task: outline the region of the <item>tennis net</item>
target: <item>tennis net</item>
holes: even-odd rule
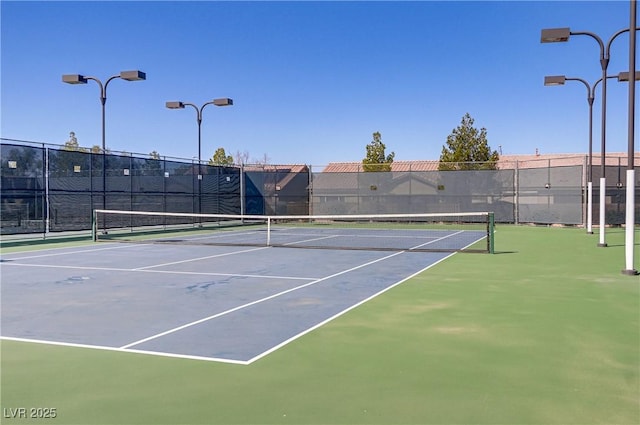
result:
[[[249,246],[404,251],[474,252],[494,252],[494,221],[492,212],[417,214],[268,216],[261,215],[198,214],[108,210],[95,210],[92,231],[94,241],[113,241],[178,244]]]

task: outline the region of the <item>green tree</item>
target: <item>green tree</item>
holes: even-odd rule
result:
[[[446,146],[443,146],[438,169],[441,170],[473,170],[496,169],[496,164],[499,159],[499,155],[497,151],[491,151],[487,139],[487,132],[485,128],[478,129],[473,126],[474,120],[467,112],[463,117],[461,123],[447,138]]]
[[[149,153],[149,157],[150,159],[159,160],[161,159],[160,154],[156,151],[155,150]]]
[[[213,156],[209,161],[209,165],[222,165],[226,166],[229,165],[233,165],[234,161],[233,157],[231,155],[227,155],[224,148],[220,147],[215,152]]]
[[[366,156],[362,161],[364,172],[391,171],[391,165],[396,154],[393,152],[385,156],[386,145],[382,141],[382,135],[378,132],[373,133],[373,141],[366,146]]]

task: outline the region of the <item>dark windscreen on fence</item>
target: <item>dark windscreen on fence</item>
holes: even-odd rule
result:
[[[458,213],[493,211],[497,223],[523,223],[579,225],[585,224],[587,168],[586,156],[556,159],[500,160],[497,169],[438,171],[437,160],[425,169],[402,168],[392,171],[365,172],[357,162],[350,171],[299,165],[267,165],[213,166],[191,160],[96,152],[81,148],[71,150],[44,144],[24,144],[4,138],[0,144],[0,234],[19,234],[91,229],[92,211],[99,209],[177,213],[283,215],[388,214]],[[607,225],[622,225],[625,219],[625,180],[626,158],[607,157],[605,211]],[[599,179],[602,173],[598,158],[594,157],[592,171],[593,193],[593,222],[599,222]],[[636,222],[640,221],[640,174],[636,173]]]
[[[215,214],[228,213],[240,214],[240,168],[203,165],[199,167],[193,162],[172,161],[159,158],[144,158],[128,155],[103,154],[85,151],[26,146],[3,143],[0,147],[2,155],[1,173],[2,183],[1,234],[33,233],[55,231],[91,230],[93,210],[106,208],[123,210],[196,213],[200,207],[203,213]],[[200,170],[202,178],[197,178]]]

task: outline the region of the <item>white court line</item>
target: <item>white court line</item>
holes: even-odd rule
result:
[[[324,236],[324,238],[338,237],[355,238],[368,238],[391,239],[431,239],[438,238],[437,236],[423,235],[396,235],[364,234],[333,234],[328,236]],[[295,232],[293,233],[278,233],[278,236],[317,236],[321,239],[323,235],[327,235],[322,233],[303,233]],[[379,232],[384,230],[376,230]]]
[[[67,269],[88,270],[105,271],[128,272],[150,273],[184,275],[199,275],[214,276],[237,277],[243,277],[269,279],[300,280],[318,280],[314,277],[297,277],[285,276],[263,275],[241,274],[222,273],[212,272],[171,271],[169,270],[141,270],[121,268],[93,267],[58,265],[28,264],[9,262],[11,263],[3,263],[3,266],[18,266],[40,268],[56,268]]]
[[[187,240],[197,240],[210,238],[211,239],[217,239],[227,237],[245,236],[246,235],[262,234],[266,235],[266,231],[258,229],[254,230],[222,230],[222,229],[213,234],[208,235],[200,237],[196,237],[192,239]],[[264,237],[265,241],[266,241],[266,236]]]
[[[247,365],[251,364],[256,361],[268,355],[290,343],[303,336],[339,317],[367,302],[412,278],[456,254],[455,252],[454,252],[433,263],[409,276],[385,288],[363,300],[341,311],[317,324],[312,327],[305,330],[256,356],[246,362]],[[400,252],[405,254],[406,251]]]
[[[410,248],[410,250],[414,250],[427,245],[443,240],[452,236],[454,236],[464,232],[465,231],[458,231],[458,232],[444,236],[434,240],[418,245],[414,247]]]
[[[464,232],[465,231],[459,231],[448,235],[436,238],[435,236],[422,236],[418,237],[412,236],[394,236],[390,237],[385,235],[343,235],[339,234],[298,241],[283,244],[283,246],[288,246],[321,240],[336,238],[373,238],[388,239],[386,238],[396,239],[400,238],[407,239],[430,239],[430,241],[424,243],[407,249],[410,250],[414,250],[427,245],[437,242]],[[283,234],[286,235],[291,235],[298,236],[301,234]],[[307,236],[314,236],[314,234],[303,234]]]
[[[219,362],[242,365],[249,365],[283,347],[293,341],[305,335],[380,295],[412,278],[452,256],[457,253],[454,252],[413,274],[387,287],[367,298],[355,304],[310,328],[284,341],[247,361],[210,357],[177,354],[134,349],[128,348],[133,346],[142,342],[142,340],[119,348],[72,343],[56,342],[23,338],[5,337],[0,336],[0,340],[5,340],[63,346],[94,349],[125,353],[133,353],[151,355],[163,357]],[[275,297],[313,284],[389,258],[409,251],[401,251],[385,257],[372,261],[301,286],[261,300],[238,307],[222,314],[225,314]],[[219,316],[215,315],[183,326],[146,339],[145,341],[194,325]],[[160,272],[148,270],[144,272]]]
[[[250,252],[270,248],[268,247],[255,248],[227,253],[218,254],[210,256],[196,258],[161,264],[136,268],[122,268],[100,267],[77,266],[59,265],[51,265],[33,264],[15,263],[15,259],[4,264],[15,266],[34,267],[44,267],[86,270],[115,271],[128,272],[146,272],[170,274],[189,275],[223,276],[232,277],[243,277],[273,279],[302,280],[315,280],[315,277],[298,277],[284,276],[241,274],[206,272],[177,271],[163,270],[147,270],[152,268],[189,262]],[[16,260],[32,258],[38,258],[36,257],[17,258]]]
[[[329,236],[324,236],[311,239],[304,240],[286,243],[287,244],[283,244],[283,246],[287,246],[304,243],[320,240],[322,240],[334,238],[341,236],[339,235],[331,235]],[[289,236],[292,234],[286,234]],[[299,235],[294,235],[297,236]]]
[[[108,271],[119,271],[130,272],[134,270],[130,269],[123,268],[103,267],[99,267],[91,266],[93,267],[81,266],[59,265],[33,264],[23,263],[17,263],[12,260],[9,262],[2,262],[3,267],[8,266],[17,266],[39,268],[53,268],[70,269],[85,270]]]
[[[361,238],[366,239],[370,238],[387,239],[427,239],[430,241],[408,249],[414,250],[426,245],[428,245],[458,234],[466,232],[463,230],[440,237],[425,235],[397,235],[391,236],[387,235],[365,234],[336,234],[325,236],[320,233],[279,233],[278,236],[319,236],[315,238],[291,242],[283,244],[283,246],[287,246],[334,238]],[[386,230],[381,229],[355,229],[364,231],[369,230],[373,230],[379,232]],[[434,229],[440,232],[448,232],[448,230],[442,230]],[[423,232],[423,230],[417,229],[407,229],[410,230],[417,230]],[[429,230],[430,232],[434,230]]]
[[[227,273],[205,272],[177,271],[153,270],[133,270],[136,271],[150,273],[169,274],[192,275],[220,276],[231,277],[241,277],[254,278],[271,279],[294,280],[300,280],[305,281],[316,280],[319,278],[313,277],[297,277],[289,276],[267,275],[239,274]]]
[[[458,252],[453,252],[448,255],[405,278],[385,288],[363,300],[343,310],[315,325],[286,340],[256,356],[246,362],[247,365],[251,364],[256,361],[272,353],[288,344],[305,335],[339,317],[367,302],[373,299],[395,287],[416,276],[456,254]],[[423,244],[410,248],[409,250],[400,252],[401,253],[407,253],[426,244]],[[464,249],[483,239],[484,236],[469,244],[462,249]],[[456,233],[440,238],[439,240],[458,234]],[[457,233],[463,233],[461,231]]]
[[[125,353],[135,353],[160,356],[163,357],[209,361],[245,365],[249,365],[282,347],[320,327],[352,310],[389,290],[410,279],[456,254],[456,252],[452,253],[417,272],[387,287],[375,294],[367,298],[308,329],[288,339],[247,361],[229,359],[176,354],[126,348],[120,348],[71,343],[57,342],[31,339],[8,337],[0,336],[0,340],[5,340],[64,346],[94,349]],[[409,251],[402,251],[391,255],[318,280],[291,290],[284,292],[289,292],[318,282],[374,263]],[[150,270],[144,270],[140,272],[164,273],[164,271]],[[186,274],[197,274],[194,272],[166,272],[167,273]],[[235,310],[266,300],[266,299],[235,308]],[[218,275],[218,273],[196,273],[199,274],[207,274]],[[466,246],[470,246],[482,239],[481,238]],[[131,271],[130,269],[114,269],[116,270]],[[268,298],[273,298],[284,293],[274,295]],[[201,322],[211,319],[206,318],[197,322]],[[196,323],[186,325],[181,328],[194,325]],[[78,267],[61,266],[67,268],[76,268]],[[136,343],[132,343],[124,347],[132,346]],[[411,249],[418,249],[419,245]],[[168,331],[162,334],[169,333],[173,331]],[[262,277],[268,278],[271,276],[264,276]],[[43,267],[53,267],[51,266],[40,266]]]
[[[272,295],[233,308],[180,326],[131,343],[121,347],[121,349],[127,349],[133,346],[141,344],[181,330],[231,313],[275,298],[294,291],[319,283],[326,280],[367,266],[387,259],[403,253],[404,252],[396,252],[396,253],[371,261],[337,273],[316,280],[293,288],[288,289]]]
[[[250,235],[259,234],[264,234],[264,230],[255,230],[249,231],[245,230],[241,231],[229,230],[224,230],[220,229],[218,230],[214,230],[213,233],[202,236],[188,236],[180,239],[188,242],[195,241],[210,239],[214,240],[217,239],[221,239],[227,237],[233,237]],[[157,236],[159,237],[149,240],[151,241],[166,240],[170,240],[173,238],[166,236]],[[266,233],[264,239],[266,245]],[[178,240],[178,237],[174,238]]]
[[[79,254],[90,252],[108,250],[121,249],[133,246],[131,245],[125,245],[117,244],[119,245],[100,248],[80,250],[76,251],[70,251],[47,254],[35,255],[13,258],[8,258],[13,261],[20,260],[47,257],[64,255]],[[56,249],[66,249],[64,248],[53,248]],[[5,256],[12,253],[6,253]]]
[[[91,349],[124,353],[130,353],[152,355],[163,357],[210,361],[245,365],[249,364],[245,361],[243,361],[221,358],[186,355],[168,353],[133,349],[125,349],[114,347],[84,344],[62,342],[42,340],[22,338],[0,336],[0,340],[22,342],[49,345]]]
[[[165,266],[185,263],[190,262],[197,261],[214,258],[221,257],[238,254],[261,250],[269,248],[270,247],[260,247],[258,248],[254,248],[243,250],[226,253],[219,254],[208,256],[196,258],[183,260],[161,264],[142,267],[132,269],[130,270],[137,271],[141,271],[146,269]]]

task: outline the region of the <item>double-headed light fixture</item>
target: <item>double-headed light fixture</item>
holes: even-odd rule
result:
[[[198,136],[198,213],[202,213],[202,206],[201,197],[202,193],[201,188],[202,182],[201,151],[201,135],[202,113],[205,107],[209,105],[220,106],[229,106],[233,105],[233,99],[229,98],[217,98],[212,101],[204,103],[200,108],[196,104],[179,101],[169,101],[165,103],[165,106],[170,109],[184,109],[186,105],[195,108],[197,114]]]
[[[204,103],[200,108],[194,104],[180,101],[170,101],[166,102],[165,106],[170,109],[183,109],[187,106],[191,106],[195,109],[197,114],[198,134],[198,162],[201,163],[201,135],[202,113],[204,109],[207,105],[224,106],[229,106],[233,105],[233,99],[229,98],[219,98],[212,101]]]
[[[107,97],[107,87],[109,83],[115,79],[122,79],[128,81],[137,81],[146,80],[146,75],[144,72],[137,70],[131,71],[123,71],[116,75],[109,77],[104,83],[96,77],[86,76],[79,74],[67,74],[62,76],[62,82],[69,84],[85,84],[90,80],[94,81],[100,86],[100,98],[102,110],[101,120],[102,124],[101,139],[101,145],[103,157],[106,153],[106,129],[105,108]],[[107,209],[106,188],[106,156],[103,161],[103,208]],[[104,230],[106,233],[106,228]]]
[[[106,80],[104,84],[97,78],[89,76],[85,76],[80,74],[67,74],[62,76],[62,82],[70,84],[85,84],[90,80],[94,81],[100,86],[100,98],[102,106],[102,151],[104,152],[106,148],[105,139],[105,106],[107,97],[106,94],[108,84],[115,79],[122,79],[128,81],[137,81],[146,80],[146,75],[144,72],[137,70],[131,71],[122,71],[120,74],[112,76]]]

